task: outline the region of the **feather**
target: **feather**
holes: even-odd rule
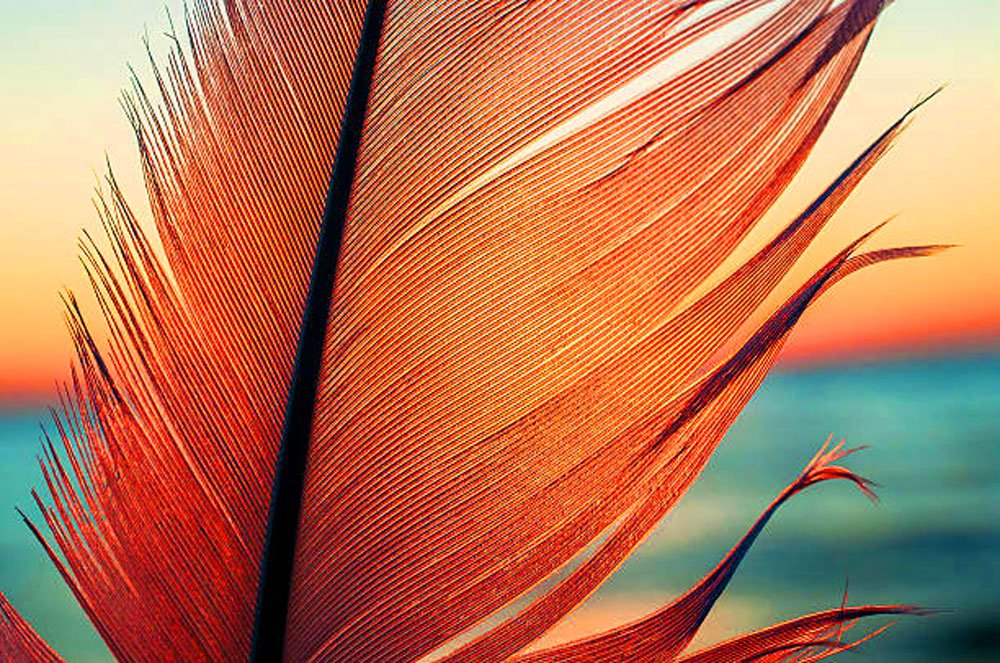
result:
[[[858,253],[865,236],[828,261],[755,328],[751,325],[820,230],[903,130],[908,113],[885,131],[805,211],[734,272],[725,268],[743,238],[791,182],[852,80],[884,0],[775,0],[599,2],[304,2],[200,0],[187,17],[187,48],[178,42],[163,68],[153,63],[158,105],[137,79],[125,103],[138,143],[162,257],[111,175],[97,202],[112,251],[85,236],[80,252],[110,334],[100,345],[71,293],[66,297],[67,320],[78,358],[43,453],[44,496],[34,493],[49,533],[29,524],[113,654],[121,660],[416,660],[439,651],[445,660],[603,660],[641,651],[636,660],[678,658],[773,510],[805,485],[830,478],[863,481],[833,463],[841,448],[818,456],[717,569],[685,596],[642,621],[547,653],[522,653],[613,573],[687,490],[769,369],[796,321],[822,292],[851,272],[882,260],[929,255],[943,247],[915,247]],[[705,660],[725,660],[731,651],[787,654],[824,646],[831,629],[854,617],[907,611],[887,605],[823,613],[705,651]],[[5,602],[0,644],[51,654]],[[467,635],[563,571],[565,577],[521,610],[471,640]]]
[[[834,609],[799,618],[752,633],[741,636],[677,659],[677,663],[740,663],[750,661],[757,663],[788,663],[820,660],[834,654],[847,651],[885,631],[887,627],[882,627],[852,643],[845,644],[840,640],[844,629],[852,626],[861,618],[883,615],[910,615],[921,613],[909,606],[857,606]]]
[[[34,630],[13,608],[7,599],[0,593],[0,657],[5,661],[35,661],[39,663],[56,663],[62,660],[44,641]]]
[[[758,519],[750,530],[715,569],[690,590],[669,605],[638,621],[592,637],[531,654],[517,659],[528,663],[614,660],[626,653],[630,661],[654,661],[674,658],[683,652],[694,636],[701,623],[734,574],[740,562],[778,508],[794,495],[812,485],[831,479],[849,480],[874,499],[869,481],[842,467],[831,464],[857,450],[843,450],[843,442],[827,452],[828,441],[795,481],[785,488]]]

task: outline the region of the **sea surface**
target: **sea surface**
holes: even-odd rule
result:
[[[772,374],[739,419],[693,489],[626,566],[563,628],[565,632],[638,616],[677,595],[713,567],[783,486],[795,477],[829,433],[870,448],[845,462],[879,484],[880,505],[874,506],[845,482],[829,482],[813,488],[784,506],[755,545],[705,627],[702,643],[840,604],[848,579],[850,603],[908,603],[949,610],[933,617],[900,617],[887,633],[836,659],[857,662],[1000,662],[1000,351],[981,354],[779,371]],[[71,661],[109,661],[106,651],[13,508],[17,505],[36,514],[28,489],[40,482],[36,459],[41,411],[0,411],[0,587],[58,650]],[[885,621],[859,624],[851,635],[860,635]]]

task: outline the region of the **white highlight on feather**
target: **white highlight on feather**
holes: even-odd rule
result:
[[[701,62],[716,55],[737,38],[752,31],[764,23],[787,4],[787,0],[764,5],[745,16],[701,38],[642,73],[526,145],[467,183],[414,224],[367,269],[363,279],[383,264],[397,251],[440,217],[480,190],[510,171],[577,133],[660,88]]]

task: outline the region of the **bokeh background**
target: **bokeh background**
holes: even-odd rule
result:
[[[670,599],[707,572],[831,432],[872,448],[851,461],[852,466],[880,482],[883,502],[877,509],[844,485],[824,485],[790,502],[767,529],[705,627],[704,642],[838,604],[848,577],[853,602],[909,602],[952,610],[934,618],[903,619],[887,634],[845,657],[853,661],[1000,661],[1000,485],[997,462],[1000,443],[1000,136],[1000,4],[993,0],[898,0],[883,16],[857,77],[815,153],[792,188],[747,241],[746,253],[762,243],[886,126],[921,96],[947,83],[803,260],[803,273],[882,219],[899,214],[872,245],[948,242],[961,246],[938,258],[881,266],[840,285],[803,319],[777,368],[732,430],[695,488],[620,574],[551,638],[560,639],[639,616]],[[56,293],[69,287],[88,300],[74,240],[83,229],[99,229],[89,199],[108,161],[134,202],[141,202],[143,190],[131,133],[117,102],[131,62],[140,73],[148,70],[142,37],[148,35],[154,53],[165,47],[166,6],[179,26],[182,10],[175,0],[0,0],[0,373],[0,588],[69,660],[107,660],[107,653],[14,511],[15,504],[30,509],[29,487],[40,484],[36,463],[39,429],[56,382],[66,376],[70,350]]]

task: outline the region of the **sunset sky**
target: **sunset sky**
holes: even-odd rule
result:
[[[996,220],[1000,187],[1000,56],[1000,4],[994,0],[898,0],[883,16],[855,82],[806,168],[790,192],[747,241],[749,246],[758,246],[826,184],[870,140],[918,98],[945,83],[947,90],[919,113],[915,123],[837,217],[806,258],[808,269],[874,224],[898,212],[898,217],[871,246],[905,243],[956,243],[962,247],[934,259],[876,268],[839,287],[805,319],[787,352],[789,359],[828,359],[850,355],[961,347],[1000,341],[1000,229]],[[118,105],[118,92],[126,81],[128,61],[147,72],[141,38],[145,27],[157,49],[166,21],[163,0],[36,0],[30,3],[0,0],[0,188],[0,277],[0,401],[44,396],[66,372],[71,350],[61,318],[58,290],[67,286],[83,296],[87,291],[74,240],[83,229],[100,232],[90,199],[106,154],[134,204],[144,198],[131,132]]]

